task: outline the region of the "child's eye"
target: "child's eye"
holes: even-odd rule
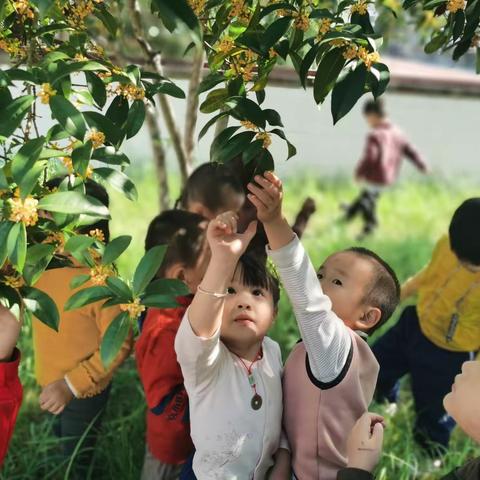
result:
[[[230,294],[235,294],[236,292],[234,288],[232,287],[228,287],[227,289],[227,293]]]
[[[323,279],[323,274],[321,273],[317,273],[317,277],[319,280]]]
[[[342,286],[343,284],[339,279],[335,279],[331,282],[334,283],[336,285]]]
[[[263,295],[263,291],[260,289],[255,289],[251,291],[254,296],[261,296]]]

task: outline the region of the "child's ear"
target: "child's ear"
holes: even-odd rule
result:
[[[376,325],[377,325],[381,318],[382,313],[380,309],[376,307],[368,307],[361,318],[356,323],[356,329],[363,331],[367,331],[371,329]]]
[[[166,269],[165,274],[165,278],[173,279],[177,279],[183,281],[185,281],[185,270],[183,265],[179,263],[170,266]]]

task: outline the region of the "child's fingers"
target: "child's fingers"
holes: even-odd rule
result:
[[[248,198],[252,204],[256,207],[257,211],[267,210],[267,205],[264,204],[259,198],[252,194],[248,194]]]
[[[250,222],[247,228],[243,234],[242,235],[246,237],[246,238],[250,240],[255,235],[257,228],[257,224],[259,223],[255,220],[251,222]]]
[[[271,205],[274,200],[265,189],[258,187],[255,185],[249,182],[248,187],[249,191],[255,195],[258,198],[266,205]]]
[[[268,179],[259,175],[255,176],[255,181],[268,192],[270,196],[274,197],[279,196],[280,192],[277,186],[272,182]]]
[[[376,448],[381,448],[383,441],[384,429],[382,423],[379,422],[374,425],[372,434],[371,441]]]
[[[50,411],[50,410],[55,403],[56,402],[52,399],[49,399],[43,403],[40,404],[40,408],[45,411]]]
[[[52,414],[57,415],[58,415],[64,411],[65,405],[59,405],[61,406],[57,406],[54,410],[51,411]]]
[[[280,179],[271,171],[268,171],[264,173],[265,178],[266,178],[280,190],[282,190],[283,186],[283,185]]]

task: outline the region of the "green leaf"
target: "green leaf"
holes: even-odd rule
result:
[[[152,295],[160,295],[181,296],[185,296],[190,293],[189,289],[185,283],[180,280],[176,279],[170,279],[162,278],[154,281],[149,284],[145,291],[145,296]]]
[[[479,74],[480,72],[480,50],[477,46],[476,51],[476,73]]]
[[[245,97],[241,97],[238,101],[236,107],[232,110],[231,114],[241,120],[247,120],[253,122],[254,124],[262,129],[264,129],[266,125],[265,117],[263,111],[259,105],[253,101]]]
[[[33,287],[26,287],[26,286],[21,289],[23,300],[27,309],[40,321],[49,327],[58,332],[59,320],[59,313],[55,302],[45,293]]]
[[[286,142],[288,151],[288,155],[286,160],[288,160],[292,157],[296,155],[297,151],[295,146],[289,142],[289,141],[282,130],[278,129],[274,129],[270,132],[275,134],[281,138]]]
[[[249,144],[245,149],[242,154],[242,160],[243,164],[247,164],[253,160],[259,157],[263,149],[263,139],[258,139]]]
[[[28,285],[33,285],[39,279],[50,263],[55,251],[55,246],[47,244],[34,244],[27,249],[26,263],[23,271],[23,275]]]
[[[72,289],[76,289],[80,287],[86,283],[90,280],[90,275],[84,274],[83,274],[75,276],[71,281],[70,284],[70,288]]]
[[[285,2],[282,2],[278,3],[270,4],[265,7],[261,9],[261,13],[260,17],[262,18],[275,11],[280,9],[284,10],[283,9],[292,11],[296,11],[295,7],[289,3]]]
[[[0,190],[4,190],[9,189],[9,184],[5,175],[3,168],[0,168]]]
[[[111,165],[116,165],[125,166],[130,165],[130,161],[128,157],[123,153],[117,150],[111,146],[104,147],[94,150],[92,155],[92,159]]]
[[[442,34],[437,34],[425,45],[424,49],[425,53],[429,54],[433,53],[439,49],[444,45],[447,40],[446,36]]]
[[[241,127],[239,126],[232,126],[226,128],[219,133],[214,139],[211,144],[210,149],[210,158],[212,159],[218,149]]]
[[[58,192],[47,195],[39,201],[38,208],[46,211],[70,214],[76,215],[81,214],[92,215],[107,219],[110,218],[108,208],[95,198],[87,196],[75,191],[69,191],[65,192]]]
[[[35,186],[41,173],[47,163],[41,162],[37,163],[45,141],[45,137],[40,137],[28,141],[20,148],[13,158],[12,163],[12,175],[14,180],[20,188],[21,198],[24,199],[29,195]]]
[[[223,73],[215,72],[211,72],[202,80],[198,88],[198,92],[199,94],[209,90],[220,83],[221,83],[226,80]]]
[[[131,138],[137,134],[141,128],[144,122],[146,113],[145,106],[144,102],[140,100],[135,100],[130,108],[127,119],[126,130],[126,137],[127,139]]]
[[[167,247],[166,245],[158,245],[147,251],[139,263],[134,274],[133,283],[133,290],[134,296],[137,296],[145,290],[148,285],[157,273],[163,261]]]
[[[199,140],[206,134],[210,127],[214,124],[221,118],[228,115],[229,114],[227,111],[223,111],[216,115],[208,121],[202,129],[199,134],[198,139]]]
[[[80,62],[75,62],[69,63],[59,62],[57,67],[54,73],[50,77],[50,82],[52,85],[57,83],[63,78],[77,72],[94,71],[110,71],[107,67],[98,62],[94,61],[82,61]]]
[[[9,221],[3,221],[3,219],[0,223],[0,268],[2,267],[7,257],[11,252],[8,248],[7,239],[9,238],[10,232],[12,228],[15,224]]]
[[[152,0],[152,5],[164,23],[165,27],[171,32],[177,28],[178,23],[185,25],[192,36],[195,42],[200,42],[202,38],[201,29],[197,17],[188,3],[187,0]]]
[[[221,163],[226,163],[244,151],[248,146],[257,133],[249,130],[245,132],[242,132],[236,135],[231,138],[217,149],[213,154],[211,161]]]
[[[111,15],[107,9],[104,5],[98,5],[94,12],[94,14],[103,24],[111,35],[115,38],[117,33],[118,27],[118,23],[115,17]]]
[[[123,128],[126,122],[128,115],[129,107],[128,100],[122,95],[117,95],[112,101],[106,113],[106,118],[112,122],[120,128]]]
[[[22,272],[25,264],[27,248],[27,243],[26,228],[23,223],[16,223],[10,232],[10,234],[16,237],[15,245],[10,256],[11,263],[17,268],[18,272]]]
[[[11,136],[20,125],[35,99],[32,95],[26,95],[14,99],[2,112],[0,119],[0,136],[8,137]]]
[[[367,34],[371,34],[375,33],[370,21],[370,17],[368,13],[366,13],[362,15],[360,13],[356,12],[351,15],[351,23],[356,24],[361,26],[364,33]]]
[[[147,307],[164,308],[174,308],[178,306],[178,303],[175,298],[173,298],[169,295],[156,294],[152,295],[146,295],[142,300],[142,304]]]
[[[85,73],[85,77],[87,85],[89,91],[96,103],[100,108],[103,108],[106,102],[107,97],[106,92],[106,88],[104,82],[94,73],[86,71]]]
[[[208,93],[207,97],[204,101],[200,106],[200,111],[207,114],[212,113],[217,110],[224,106],[225,103],[229,97],[228,88],[219,88]]]
[[[459,10],[455,13],[454,20],[454,25],[452,38],[455,42],[462,34],[464,29],[465,23],[465,13],[463,10]]]
[[[119,353],[123,344],[127,338],[130,330],[130,320],[128,312],[123,312],[113,319],[113,320],[108,327],[102,339],[100,350],[100,356],[105,369],[108,369]]]
[[[65,139],[70,137],[69,133],[65,131],[61,125],[57,124],[56,124],[48,130],[46,137],[46,142],[60,140]]]
[[[320,44],[315,44],[307,53],[303,59],[300,68],[299,75],[301,83],[304,89],[306,88],[306,82],[309,70],[314,61],[319,50],[321,46]]]
[[[74,294],[69,298],[65,304],[64,309],[66,311],[70,311],[99,301],[108,298],[112,296],[110,289],[105,286],[93,286],[80,290]]]
[[[282,127],[284,126],[281,119],[280,115],[276,110],[270,109],[264,109],[263,113],[267,122],[272,126],[277,126]]]
[[[91,128],[95,128],[99,131],[105,134],[106,142],[113,145],[118,145],[121,141],[123,137],[118,125],[115,125],[111,120],[100,113],[92,111],[83,112],[84,117],[86,121]]]
[[[261,47],[264,52],[268,52],[268,50],[284,36],[292,22],[293,18],[289,16],[287,16],[274,21],[266,30],[261,37]]]
[[[336,81],[346,62],[340,49],[333,49],[324,56],[318,67],[315,77],[313,91],[314,89],[314,99],[317,104],[322,103],[335,84]]]
[[[10,69],[5,72],[7,74],[9,79],[13,81],[20,81],[35,84],[36,82],[35,76],[30,72],[22,69],[13,68],[15,69]]]
[[[76,235],[69,238],[64,247],[65,251],[70,253],[75,256],[82,253],[92,246],[95,241],[95,238],[85,235]]]
[[[255,170],[254,175],[263,175],[267,171],[274,171],[274,162],[273,158],[271,154],[267,149],[263,149],[260,155],[257,159],[257,164]]]
[[[461,57],[470,49],[471,43],[471,39],[468,39],[464,41],[463,40],[459,42],[454,51],[452,56],[453,60],[457,60]]]
[[[137,200],[138,196],[137,190],[134,184],[129,177],[128,177],[121,171],[105,167],[104,167],[94,169],[93,174],[94,179],[105,186],[109,186],[124,194],[129,200]]]
[[[75,108],[72,103],[65,98],[59,95],[56,95],[50,98],[50,106],[53,118],[57,120],[66,132],[67,131],[71,136],[83,141],[87,129],[84,117],[83,117],[82,113]]]
[[[367,76],[367,70],[365,64],[361,63],[356,68],[345,75],[335,86],[332,93],[331,108],[333,119],[335,124],[345,115],[348,113],[365,91],[365,87]]]
[[[131,242],[132,238],[131,236],[119,236],[111,241],[106,247],[102,259],[102,264],[108,264],[112,263],[127,249]]]
[[[370,75],[374,80],[372,83],[372,93],[375,99],[382,95],[385,91],[389,83],[390,77],[390,73],[386,64],[378,63],[371,67]]]
[[[85,144],[82,144],[74,149],[72,152],[72,160],[75,171],[82,177],[85,178],[86,176],[88,167],[90,162],[92,150],[92,141],[88,140]]]
[[[146,96],[150,98],[154,95],[157,94],[169,95],[175,98],[185,99],[186,97],[184,91],[174,83],[169,81],[161,82],[150,86],[147,90]]]
[[[123,302],[130,302],[133,298],[133,294],[131,290],[127,284],[118,277],[108,277],[106,282],[108,287],[112,292],[115,295],[123,300]]]

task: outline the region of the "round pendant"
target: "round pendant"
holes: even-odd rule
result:
[[[259,410],[261,407],[263,402],[261,396],[257,394],[256,394],[252,397],[251,404],[252,409],[257,410]]]

